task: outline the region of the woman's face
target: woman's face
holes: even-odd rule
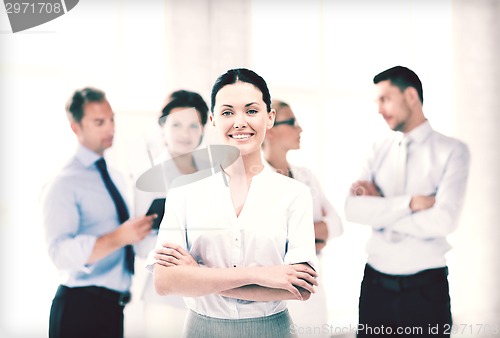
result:
[[[172,156],[178,156],[193,151],[199,145],[203,132],[199,114],[195,108],[182,107],[178,107],[171,110],[170,114],[166,118],[165,123],[162,127],[163,136],[169,151]]]
[[[299,125],[293,112],[289,106],[285,106],[278,109],[277,110],[275,125],[269,133],[269,137],[271,141],[273,146],[280,147],[287,151],[300,148],[300,136],[302,132],[302,129]]]
[[[265,137],[266,131],[272,127],[274,120],[274,110],[268,113],[266,104],[263,100],[262,92],[252,84],[244,82],[236,82],[236,83],[224,86],[220,89],[215,98],[214,113],[210,116],[210,120],[216,129],[221,141],[225,144],[234,146],[238,148],[243,156],[256,152],[260,152],[261,145]]]

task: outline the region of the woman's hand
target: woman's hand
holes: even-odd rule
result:
[[[328,229],[327,225],[324,221],[314,222],[315,238],[316,253],[319,254],[324,247],[326,246],[328,239]]]
[[[315,293],[314,285],[318,285],[316,280],[317,274],[315,270],[311,268],[308,264],[302,263],[298,264],[280,266],[260,267],[260,274],[258,277],[258,283],[259,285],[271,288],[283,289],[288,291],[294,295],[298,300],[303,300],[303,297],[299,288],[303,289],[310,293]]]
[[[154,258],[156,259],[156,263],[167,267],[176,266],[189,266],[200,267],[196,261],[185,249],[180,246],[176,244],[166,242],[162,244],[162,247],[156,250]]]

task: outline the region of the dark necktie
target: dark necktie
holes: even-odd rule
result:
[[[129,218],[129,214],[125,203],[122,197],[117,188],[111,179],[104,158],[100,158],[95,164],[99,171],[106,187],[108,191],[111,196],[116,208],[118,215],[119,223],[121,224],[125,222]],[[134,273],[134,251],[132,245],[125,245],[126,261],[126,267],[129,272]]]

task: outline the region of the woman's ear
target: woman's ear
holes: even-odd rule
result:
[[[215,126],[215,122],[214,119],[213,114],[210,114],[209,117],[209,119],[212,124],[212,126],[216,127]]]
[[[277,112],[273,109],[272,108],[268,114],[268,119],[267,126],[266,124],[267,129],[271,129],[274,125],[275,117],[276,113]]]

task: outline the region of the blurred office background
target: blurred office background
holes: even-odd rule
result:
[[[273,96],[291,104],[303,129],[302,150],[291,153],[291,162],[312,168],[322,183],[326,193],[342,216],[345,196],[360,160],[372,140],[386,133],[387,127],[378,114],[372,98],[372,78],[376,73],[398,64],[412,68],[423,81],[425,101],[424,111],[435,129],[465,141],[470,147],[472,159],[467,198],[458,230],[449,238],[454,247],[448,256],[454,323],[475,326],[460,333],[456,337],[487,337],[495,335],[477,331],[476,325],[497,324],[500,317],[499,266],[500,212],[498,206],[500,153],[496,147],[500,142],[498,97],[500,93],[500,1],[494,0],[272,0],[177,0],[81,2],[70,12],[50,23],[12,35],[5,10],[0,12],[0,263],[0,331],[3,337],[46,337],[51,300],[62,276],[48,260],[38,208],[38,198],[43,185],[73,153],[77,143],[65,117],[64,105],[74,89],[90,85],[105,90],[116,115],[116,133],[114,147],[106,153],[112,165],[126,173],[130,168],[137,145],[148,140],[156,129],[156,119],[168,93],[180,88],[198,91],[209,101],[211,87],[217,76],[234,67],[250,67],[265,78]],[[323,274],[328,293],[330,326],[338,331],[357,323],[357,302],[365,257],[364,246],[369,233],[366,227],[345,222],[345,235],[330,242],[324,252]],[[126,337],[141,337],[141,305],[139,300],[142,272],[137,274],[134,284],[135,298],[126,309]],[[213,130],[207,127],[207,142],[217,142]]]

